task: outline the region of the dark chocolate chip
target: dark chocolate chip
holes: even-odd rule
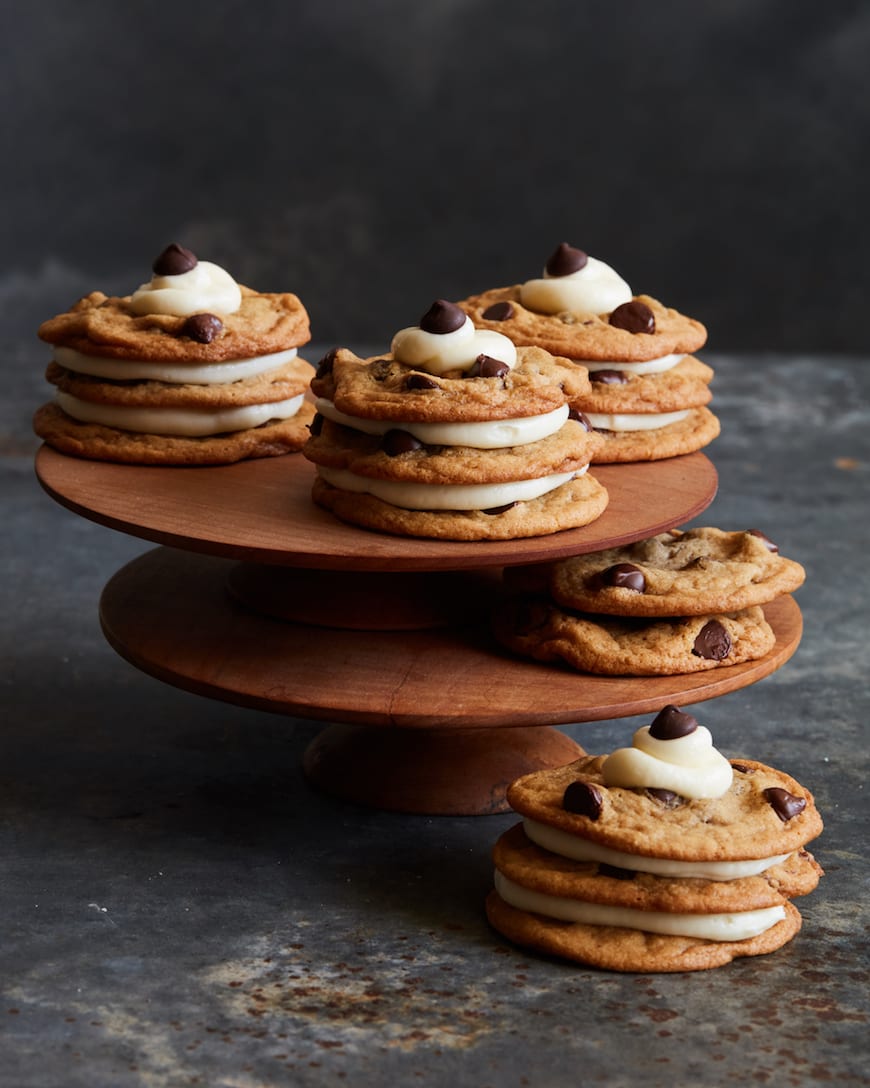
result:
[[[321,434],[323,428],[324,418],[320,413],[316,413],[312,419],[308,429],[311,435],[315,437]]]
[[[608,877],[619,880],[633,880],[636,874],[634,871],[618,867],[605,863],[598,863],[598,875]]]
[[[481,511],[484,515],[495,516],[506,512],[518,505],[519,504],[515,501],[500,506],[486,509]]]
[[[463,326],[466,320],[466,315],[458,306],[444,299],[437,299],[420,319],[419,327],[426,332],[442,335],[455,331]]]
[[[651,309],[644,303],[637,300],[633,300],[620,305],[610,314],[609,321],[610,325],[634,334],[641,333],[651,334],[655,332],[655,318]]]
[[[209,313],[198,313],[187,318],[181,328],[181,334],[201,343],[208,344],[223,330],[223,323],[217,316]]]
[[[569,412],[569,419],[579,422],[587,432],[591,432],[593,429],[591,422],[583,412],[577,409],[573,408]]]
[[[422,390],[435,389],[439,387],[437,382],[432,378],[425,374],[415,372],[407,376],[404,387],[408,390]]]
[[[673,704],[669,704],[660,711],[650,726],[649,735],[657,739],[664,740],[676,739],[690,734],[698,728],[698,722],[694,717],[682,711]]]
[[[678,794],[670,790],[658,788],[648,788],[647,793],[670,809],[676,807],[682,802],[683,798]]]
[[[548,274],[553,277],[565,276],[584,268],[589,260],[586,253],[565,243],[561,243],[549,258],[545,266]]]
[[[708,660],[715,660],[720,661],[728,657],[732,648],[732,640],[726,628],[716,619],[708,621],[702,628],[694,640],[692,654]]]
[[[467,373],[467,377],[498,378],[503,378],[509,373],[510,369],[508,364],[485,354],[481,354],[476,359],[474,363]]]
[[[755,772],[755,768],[749,766],[741,762],[732,760],[731,765],[733,769],[741,773],[748,774],[752,774]]]
[[[565,790],[563,796],[563,806],[566,811],[585,816],[594,822],[599,818],[602,808],[603,801],[601,791],[595,786],[582,780],[570,783]]]
[[[643,571],[632,563],[618,563],[603,571],[601,576],[603,584],[607,586],[624,588],[641,593],[645,592],[646,583]]]
[[[779,787],[772,787],[764,790],[763,795],[779,818],[784,822],[786,822],[804,810],[807,802],[804,798],[798,797]]]
[[[189,271],[196,267],[198,260],[194,253],[176,243],[171,243],[153,262],[152,269],[155,275],[163,276],[178,275]]]
[[[589,380],[593,383],[612,385],[613,384],[624,384],[630,381],[630,377],[624,372],[617,369],[601,369],[589,371]]]
[[[779,547],[764,534],[764,533],[757,529],[751,529],[746,532],[758,538],[762,541],[769,551],[775,554],[779,552]]]
[[[410,433],[399,429],[391,429],[384,434],[382,441],[382,448],[387,455],[391,457],[421,449],[424,445]]]
[[[326,353],[318,362],[316,368],[315,377],[319,379],[325,378],[332,373],[334,363],[336,359],[339,348],[333,348]]]
[[[514,314],[514,306],[508,301],[501,301],[490,305],[481,315],[484,319],[494,321],[504,321],[510,319]]]

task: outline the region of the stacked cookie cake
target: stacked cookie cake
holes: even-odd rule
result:
[[[811,793],[785,774],[754,760],[726,760],[713,746],[708,729],[672,705],[634,734],[632,746],[606,756],[586,756],[566,766],[525,775],[508,788],[508,801],[524,820],[500,837],[494,848],[495,886],[486,903],[491,925],[515,943],[547,953],[610,970],[641,972],[689,971],[715,967],[739,957],[769,953],[789,941],[800,929],[801,916],[790,900],[814,890],[822,871],[804,847],[823,830]]]
[[[541,276],[513,286],[491,289],[459,302],[478,328],[503,331],[516,345],[537,346],[574,360],[590,372],[591,386],[571,399],[571,408],[584,414],[605,439],[594,455],[595,463],[657,460],[702,449],[720,433],[718,420],[708,408],[713,369],[691,355],[706,343],[705,326],[646,295],[635,296],[627,283],[607,264],[564,242],[549,258]]]
[[[54,401],[39,408],[33,421],[36,433],[59,451],[86,458],[131,463],[169,465],[220,464],[300,450],[314,409],[304,400],[312,370],[296,353],[310,338],[308,315],[295,293],[263,294],[238,284],[225,270],[173,242],[155,259],[151,280],[127,297],[109,297],[97,291],[81,299],[69,310],[40,325],[39,336],[55,348],[45,377],[57,388]]]
[[[495,330],[477,330],[461,308],[438,299],[416,325],[396,333],[388,355],[362,360],[346,349],[334,349],[322,360],[311,383],[318,413],[303,452],[318,468],[312,491],[314,501],[349,523],[393,534],[451,540],[500,540],[543,535],[589,523],[604,511],[608,493],[586,469],[603,440],[583,422],[572,418],[568,402],[590,388],[586,370],[535,346],[517,348],[507,337]]]

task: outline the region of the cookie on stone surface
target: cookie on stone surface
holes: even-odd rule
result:
[[[733,612],[764,604],[798,588],[806,577],[802,565],[779,554],[777,546],[759,531],[727,531],[712,527],[699,527],[683,531],[676,529],[627,545],[577,556],[552,564],[547,584],[553,600],[564,607],[590,613],[637,617],[665,617],[707,615],[717,612]]]
[[[570,612],[541,596],[512,597],[499,606],[493,615],[493,630],[500,643],[517,654],[543,662],[560,662],[579,671],[597,675],[624,676],[669,676],[694,673],[759,659],[772,650],[777,639],[759,606],[740,611],[671,618],[638,618]]]
[[[502,836],[494,846],[495,886],[485,904],[490,923],[508,938],[527,947],[591,965],[621,971],[682,971],[716,967],[740,956],[768,953],[790,940],[800,928],[800,916],[788,898],[812,892],[823,872],[804,846],[821,832],[822,824],[811,794],[786,774],[752,760],[728,760],[714,748],[709,731],[674,706],[666,706],[649,725],[635,731],[632,746],[606,756],[585,756],[566,767],[526,774],[508,788],[508,801],[525,820]]]
[[[539,349],[517,349],[505,336],[477,331],[459,307],[438,299],[416,325],[394,335],[389,356],[362,360],[345,349],[334,349],[320,361],[311,386],[317,411],[303,454],[318,467],[311,497],[346,522],[385,533],[459,540],[507,539],[543,535],[584,525],[598,517],[607,505],[607,490],[586,471],[601,439],[584,420],[571,418],[568,394],[589,386],[586,372]]]
[[[570,405],[608,438],[596,455],[595,464],[660,459],[700,450],[719,434],[718,420],[707,408],[713,369],[690,355],[706,341],[706,331],[700,323],[665,307],[648,296],[634,296],[628,284],[604,263],[563,242],[546,263],[543,278],[473,296],[459,303],[480,330],[505,332],[517,345],[538,345],[589,370],[591,389],[571,398]]]
[[[47,443],[66,453],[86,458],[148,464],[221,464],[248,458],[283,454],[301,449],[314,411],[304,400],[313,371],[297,354],[297,349],[310,338],[307,313],[296,295],[260,294],[237,284],[221,267],[198,259],[188,250],[173,243],[154,261],[152,279],[128,297],[109,297],[97,291],[79,301],[69,311],[43,323],[38,334],[55,348],[45,377],[58,388],[55,401],[36,412],[34,429]]]

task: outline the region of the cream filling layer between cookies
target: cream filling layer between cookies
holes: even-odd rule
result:
[[[130,298],[129,307],[135,314],[164,314],[183,316],[206,312],[233,313],[241,308],[241,292],[237,283],[227,271],[212,262],[199,261],[189,271],[174,275],[153,275],[149,282],[140,286]]]
[[[516,347],[508,337],[496,331],[476,329],[470,318],[466,317],[464,324],[458,329],[445,334],[427,332],[418,326],[407,327],[396,333],[391,342],[391,352],[395,360],[403,364],[439,376],[454,370],[468,371],[482,353],[504,363],[511,369],[516,365],[517,357]]]
[[[186,437],[202,437],[254,428],[269,421],[289,419],[297,414],[304,401],[304,395],[277,402],[229,408],[185,409],[148,408],[99,404],[84,401],[58,390],[55,401],[65,413],[80,422],[98,424],[134,433]]]
[[[176,384],[208,385],[229,383],[258,375],[279,367],[297,356],[297,348],[251,358],[211,364],[176,364],[130,359],[118,359],[89,355],[64,347],[55,347],[53,357],[55,362],[67,369],[79,373],[111,380],[150,380]]]
[[[584,267],[566,276],[551,276],[544,270],[543,278],[529,280],[520,287],[520,300],[527,309],[544,314],[555,314],[565,311],[598,315],[611,312],[623,303],[631,301],[633,297],[631,288],[608,264],[589,255]]]
[[[730,942],[748,939],[765,932],[785,917],[785,911],[782,905],[748,911],[713,914],[694,914],[646,911],[633,908],[604,905],[555,896],[521,887],[496,870],[495,883],[497,892],[505,902],[517,909],[564,921],[590,925],[619,927],[666,935]]]
[[[790,853],[762,858],[733,861],[711,861],[693,862],[639,855],[621,851],[579,837],[529,818],[524,818],[523,825],[527,837],[543,849],[571,860],[607,864],[617,868],[645,872],[657,876],[727,881],[757,875],[786,860]]]
[[[691,410],[683,410],[669,413],[633,413],[611,414],[583,412],[595,430],[604,430],[616,432],[629,432],[655,430],[683,420],[689,415]]]
[[[516,502],[528,501],[542,496],[587,471],[588,465],[576,472],[565,473],[533,479],[491,484],[465,485],[437,485],[365,478],[348,471],[319,466],[317,472],[327,483],[341,490],[369,494],[401,509],[435,511],[464,511],[493,509]]]
[[[590,371],[597,371],[607,369],[615,369],[638,375],[645,375],[665,372],[675,367],[685,358],[685,354],[670,354],[661,357],[640,362],[607,361],[578,359],[571,359],[576,363],[583,366]]]
[[[377,420],[348,415],[335,408],[334,402],[320,397],[315,405],[317,411],[329,420],[367,434],[382,435],[391,430],[399,429],[412,435],[426,445],[459,446],[481,449],[498,449],[529,444],[538,441],[558,432],[568,418],[569,409],[566,404],[553,411],[542,415],[492,421],[460,423],[427,423]]]

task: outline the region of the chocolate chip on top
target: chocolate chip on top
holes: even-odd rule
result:
[[[438,383],[434,379],[423,373],[415,372],[407,376],[404,387],[408,390],[422,390],[435,389],[439,388]]]
[[[474,363],[467,373],[466,377],[476,377],[489,378],[493,377],[502,378],[506,376],[510,370],[508,364],[485,354],[481,354],[476,359]]]
[[[587,432],[591,432],[593,429],[591,422],[587,416],[581,411],[575,408],[571,408],[569,411],[569,419],[573,420],[581,424],[581,425]]]
[[[646,579],[642,570],[634,564],[628,563],[618,563],[604,570],[601,576],[602,582],[605,586],[625,588],[636,592],[643,593],[646,587]]]
[[[619,328],[634,334],[639,333],[653,334],[655,330],[655,318],[652,310],[644,303],[637,300],[633,300],[617,306],[609,316],[609,323],[612,327]]]
[[[566,811],[578,814],[586,817],[593,821],[597,821],[602,811],[603,801],[601,792],[594,784],[579,780],[571,783],[565,789],[563,796],[563,807]]]
[[[751,529],[746,531],[751,535],[760,539],[771,553],[777,554],[779,550],[778,546],[765,535],[764,533],[757,529]]]
[[[553,277],[567,276],[585,267],[589,259],[585,252],[566,243],[561,243],[546,262],[546,272]]]
[[[649,730],[649,735],[655,739],[664,740],[676,739],[693,733],[698,727],[697,719],[681,710],[673,704],[669,704],[661,710],[651,724]]]
[[[732,641],[727,629],[716,619],[709,621],[703,626],[694,640],[692,654],[708,660],[723,660],[731,653]]]
[[[216,315],[208,313],[200,313],[192,315],[186,319],[180,330],[181,334],[199,342],[205,344],[211,343],[224,327],[222,321]]]
[[[419,326],[423,331],[439,335],[443,335],[456,331],[464,325],[466,318],[464,311],[454,304],[444,299],[437,299],[420,319]]]
[[[782,821],[786,822],[803,811],[807,803],[805,799],[794,795],[780,787],[770,787],[763,791],[764,797],[770,804],[776,814]]]
[[[507,301],[500,301],[489,306],[481,315],[485,320],[500,321],[504,321],[510,319],[514,314],[514,308],[511,302]]]
[[[180,275],[193,269],[199,263],[196,255],[190,250],[176,243],[170,243],[154,261],[152,267],[154,274],[159,276]]]
[[[315,377],[321,379],[326,377],[332,373],[333,368],[339,349],[340,348],[332,348],[317,362]]]

